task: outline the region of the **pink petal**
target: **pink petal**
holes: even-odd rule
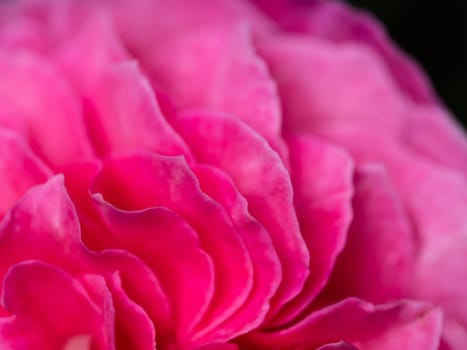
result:
[[[254,344],[255,349],[273,349],[301,347],[311,348],[332,342],[343,340],[352,344],[363,350],[384,350],[405,349],[434,350],[438,349],[442,320],[441,312],[420,303],[407,301],[391,304],[375,306],[357,299],[347,299],[339,303],[312,313],[299,323],[288,328],[272,332],[263,332],[251,334],[245,341],[249,344]]]
[[[166,207],[182,217],[197,232],[201,247],[213,259],[216,282],[214,297],[207,313],[203,317],[211,323],[219,324],[232,314],[246,299],[252,285],[252,269],[251,262],[244,245],[232,223],[222,207],[202,192],[196,179],[182,157],[171,157],[148,154],[144,154],[112,160],[108,160],[105,164],[93,187],[94,196],[98,201],[104,198],[106,202],[122,210],[141,212],[146,209],[162,207]],[[134,181],[134,173],[138,173],[138,181]],[[193,331],[187,328],[186,332]],[[229,255],[229,259],[224,258]]]
[[[358,350],[358,348],[357,348],[351,344],[344,342],[343,343],[342,341],[337,343],[327,344],[322,346],[315,350]]]
[[[388,134],[398,133],[404,125],[407,106],[391,76],[373,52],[356,44],[335,45],[316,39],[289,35],[261,41],[258,46],[259,52],[265,59],[277,83],[283,101],[284,127],[287,131],[308,131],[331,127],[340,123],[364,124],[366,128],[371,128],[376,132]]]
[[[16,316],[12,319],[2,319],[0,329],[0,336],[3,342],[12,342],[20,348],[37,348],[58,349],[65,345],[69,338],[80,335],[88,335],[92,337],[93,348],[105,350],[115,348],[113,336],[113,312],[112,299],[102,278],[96,275],[87,277],[84,285],[67,273],[56,267],[37,261],[28,261],[13,266],[5,277],[2,301],[6,308]],[[92,288],[92,297],[88,288]]]
[[[0,128],[0,194],[0,220],[10,208],[30,187],[43,182],[51,175],[51,171],[43,163],[24,143],[18,135]]]
[[[375,303],[383,303],[403,298],[408,294],[408,287],[414,272],[414,265],[416,253],[416,236],[400,197],[390,180],[387,173],[382,166],[371,164],[360,166],[356,174],[355,181],[356,192],[353,199],[354,217],[348,236],[346,247],[338,259],[333,275],[322,297],[326,300],[339,300],[348,295],[356,296]]]
[[[137,67],[136,63],[123,63],[110,66],[103,74],[88,100],[90,109],[89,114],[95,145],[102,157],[111,154],[125,153],[130,151],[147,150],[162,154],[173,155],[184,155],[189,159],[190,153],[186,146],[180,138],[167,123],[161,113],[153,92],[149,84]]]
[[[89,144],[83,122],[79,104],[68,83],[51,63],[31,53],[21,53],[1,52],[0,57],[0,99],[2,103],[6,101],[16,109],[22,112],[14,117],[20,117],[21,124],[25,125],[27,132],[24,137],[39,156],[51,166],[56,168],[72,160],[86,159],[92,157],[92,150]]]
[[[155,341],[155,332],[154,325],[146,313],[144,309],[129,298],[122,287],[120,278],[116,272],[110,281],[109,288],[112,294],[115,307],[116,317],[115,331],[118,348],[125,349],[154,350],[156,346]]]
[[[3,257],[0,261],[0,282],[10,266],[26,259],[39,259],[58,266],[73,274],[90,273],[102,274],[107,280],[111,280],[114,272],[119,271],[125,291],[131,299],[143,307],[159,329],[161,337],[167,336],[168,330],[171,326],[169,319],[170,311],[166,296],[162,290],[156,277],[139,259],[125,251],[108,250],[101,253],[91,253],[81,242],[78,222],[72,205],[64,188],[62,176],[52,177],[46,184],[37,186],[29,191],[6,216],[0,226],[0,253]]]
[[[250,213],[268,230],[281,263],[283,272],[282,282],[271,304],[273,310],[277,308],[298,294],[308,274],[309,255],[298,226],[298,222],[294,211],[292,199],[292,188],[289,175],[278,156],[259,135],[234,118],[207,116],[186,116],[174,120],[175,127],[189,145],[195,156],[200,162],[213,165],[220,168],[230,176],[242,195],[247,199]]]
[[[381,162],[385,164],[389,175],[399,191],[410,216],[417,234],[418,252],[415,264],[415,273],[410,282],[411,294],[418,298],[431,301],[443,307],[447,319],[463,325],[463,333],[467,334],[466,322],[467,312],[465,301],[467,297],[463,282],[467,273],[465,259],[467,248],[465,213],[467,209],[467,185],[464,177],[459,174],[410,153],[402,146],[390,140],[384,140],[367,131],[344,128],[328,133],[328,137],[348,148],[359,162]]]
[[[280,153],[285,155],[285,149],[280,138],[281,119],[279,101],[274,84],[271,79],[264,63],[256,53],[252,44],[251,32],[271,26],[248,2],[195,0],[189,2],[176,0],[169,3],[140,1],[137,8],[128,1],[121,1],[114,5],[118,25],[126,44],[134,52],[157,89],[165,91],[180,109],[200,109],[232,114],[237,116],[261,133]],[[170,19],[153,20],[151,13],[171,13]]]
[[[292,1],[279,1],[257,0],[260,5],[279,22],[284,30],[306,34],[332,42],[343,44],[348,43],[357,43],[364,46],[377,53],[395,79],[400,88],[414,101],[418,103],[436,103],[437,98],[427,78],[413,59],[409,57],[393,44],[382,25],[371,14],[355,9],[341,1],[324,1],[320,0],[305,2],[298,5]]]
[[[274,324],[285,324],[289,322],[309,305],[315,297],[325,285],[333,269],[336,258],[343,248],[346,241],[347,232],[352,216],[351,198],[353,194],[352,176],[353,170],[353,163],[349,156],[340,149],[318,139],[307,136],[294,136],[288,138],[287,142],[290,150],[292,179],[295,195],[294,200],[300,224],[300,228],[310,253],[310,274],[299,295],[283,307],[274,320]]]
[[[193,165],[192,168],[199,179],[202,190],[224,207],[235,225],[239,234],[246,246],[252,261],[254,272],[253,288],[244,304],[226,321],[212,330],[213,334],[206,334],[205,338],[221,336],[227,340],[258,327],[264,320],[265,315],[269,310],[269,300],[275,292],[281,280],[282,273],[280,264],[269,234],[248,212],[248,202],[238,191],[230,178],[218,168],[205,165]]]
[[[410,147],[420,154],[445,166],[462,173],[467,178],[467,140],[465,132],[462,128],[447,111],[436,106],[420,106],[414,105],[412,108],[409,129],[405,134],[405,140]]]
[[[180,217],[169,209],[160,207],[137,211],[128,212],[120,210],[101,200],[99,206],[108,226],[109,231],[103,239],[105,248],[124,249],[139,257],[158,277],[174,309],[176,326],[176,337],[183,337],[185,332],[193,327],[208,307],[214,292],[214,271],[212,260],[200,247],[197,233]]]

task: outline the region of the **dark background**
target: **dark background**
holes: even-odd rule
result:
[[[467,126],[467,0],[419,0],[348,0],[354,6],[365,9],[374,14],[384,23],[390,35],[403,49],[414,57],[419,62],[430,77],[436,90],[448,107],[465,126]]]

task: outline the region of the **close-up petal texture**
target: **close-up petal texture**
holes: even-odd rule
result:
[[[0,2],[0,348],[7,350],[240,350],[244,349],[351,350],[465,350],[467,341],[467,137],[434,90],[422,69],[393,43],[377,19],[338,0],[13,0]]]

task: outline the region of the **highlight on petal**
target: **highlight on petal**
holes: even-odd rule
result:
[[[93,275],[81,276],[86,280],[77,279],[57,267],[38,261],[27,261],[22,263],[14,265],[5,276],[2,297],[2,302],[6,309],[13,313],[13,318],[0,318],[0,342],[14,344],[15,348],[39,348],[58,349],[66,345],[70,338],[78,336],[90,336],[93,348],[100,349],[115,349],[113,322],[114,313],[111,296],[102,277]]]
[[[76,160],[93,158],[93,152],[88,141],[80,108],[79,102],[73,92],[71,87],[58,70],[51,63],[35,54],[23,52],[22,53],[0,52],[0,99],[3,104],[7,103],[12,105],[15,109],[22,112],[14,116],[19,118],[26,132],[23,136],[33,150],[37,154],[49,165],[53,168],[57,168],[67,163],[72,159]]]
[[[309,255],[301,235],[293,205],[291,180],[288,173],[278,155],[268,146],[267,142],[251,129],[235,118],[216,116],[189,115],[174,119],[173,125],[190,147],[195,157],[199,162],[216,166],[229,175],[240,192],[247,199],[250,214],[268,230],[282,266],[283,276],[278,290],[271,303],[272,310],[276,310],[282,305],[299,293],[308,274]]]
[[[353,163],[350,157],[341,149],[311,136],[295,135],[287,137],[287,143],[290,151],[291,167],[291,176],[294,189],[294,202],[302,233],[310,254],[310,273],[299,295],[285,305],[274,319],[269,327],[288,323],[308,306],[326,284],[333,269],[336,258],[346,244],[347,232],[352,216],[351,200],[353,193],[352,177],[353,173]]]
[[[253,333],[241,340],[241,344],[248,344],[256,349],[270,349],[304,347],[311,348],[334,342],[343,340],[354,345],[361,350],[388,350],[409,348],[416,350],[434,350],[438,348],[442,322],[442,315],[441,311],[423,303],[412,301],[404,301],[392,304],[379,305],[375,306],[359,299],[351,298],[321,309],[310,314],[300,322],[284,329],[279,329],[274,331]]]
[[[417,251],[417,240],[416,233],[409,220],[408,214],[400,197],[383,166],[376,164],[365,164],[358,167],[355,177],[355,195],[353,199],[354,216],[345,247],[338,259],[330,281],[320,298],[329,301],[337,301],[348,295],[352,295],[376,303],[384,303],[403,298],[408,295],[410,282],[413,276]]]
[[[53,174],[47,167],[29,148],[18,135],[10,131],[0,128],[0,220],[17,200],[31,187],[35,185],[43,182]]]

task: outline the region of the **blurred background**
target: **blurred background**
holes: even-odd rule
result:
[[[419,62],[430,77],[436,90],[448,107],[467,128],[467,0],[448,0],[444,1],[434,0],[417,1],[401,0],[347,0],[355,6],[369,11],[376,15],[385,25],[390,35],[403,49],[414,57]]]

